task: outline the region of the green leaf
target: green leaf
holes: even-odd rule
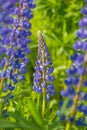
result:
[[[16,112],[14,113],[9,113],[9,115],[13,117],[14,119],[15,117],[15,119],[17,123],[16,122],[17,126],[19,126],[21,128],[30,128],[32,130],[40,130],[40,126],[39,128],[38,124],[35,124],[37,123],[33,120],[29,121],[24,118],[20,113],[21,112]]]
[[[32,115],[38,125],[42,126],[43,125],[43,121],[40,114],[36,109],[36,105],[33,103],[31,99],[28,100],[29,106],[29,108]]]

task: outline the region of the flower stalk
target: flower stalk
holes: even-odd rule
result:
[[[42,110],[42,118],[44,118],[45,110],[45,98],[46,94],[45,96],[46,91],[45,88],[42,88],[43,97]],[[44,53],[42,49],[42,66],[44,66],[45,61],[44,57]],[[45,82],[45,72],[43,70],[42,75],[42,82]],[[39,35],[39,34],[38,33],[38,35]]]
[[[42,117],[43,119],[45,115],[46,101],[49,101],[51,97],[55,95],[56,91],[55,92],[54,87],[52,83],[50,82],[53,82],[55,79],[53,75],[52,77],[52,73],[54,69],[53,70],[52,64],[48,50],[47,46],[46,45],[45,41],[41,32],[39,30],[38,35],[38,54],[35,68],[34,79],[34,83],[33,90],[39,94],[42,94]]]

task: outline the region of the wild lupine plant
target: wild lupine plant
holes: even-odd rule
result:
[[[45,106],[45,100],[48,101],[50,100],[51,96],[54,96],[56,92],[52,83],[55,79],[53,75],[52,77],[52,73],[54,69],[52,66],[52,61],[51,63],[50,55],[48,51],[48,48],[47,47],[44,39],[41,32],[39,30],[38,35],[38,54],[35,68],[34,79],[34,84],[33,89],[36,93],[40,94],[41,92],[43,95],[43,102],[42,111],[42,115],[44,118]]]
[[[31,53],[30,52],[28,45],[31,41],[29,37],[31,34],[30,30],[31,26],[30,19],[33,17],[31,9],[35,7],[35,5],[33,2],[33,0],[11,0],[10,2],[6,0],[5,1],[1,0],[0,1],[0,13],[1,11],[0,18],[0,23],[1,27],[0,34],[0,85],[0,91],[1,103],[3,103],[6,98],[6,97],[13,98],[12,92],[16,86],[17,83],[23,80],[24,80],[24,75],[26,72],[26,65],[29,61],[28,57],[27,59],[27,54]],[[5,97],[1,97],[1,93],[2,91],[6,93]]]
[[[62,96],[69,99],[69,102],[67,106],[68,112],[64,117],[66,119],[67,123],[66,130],[69,130],[71,122],[76,122],[76,125],[83,126],[87,126],[86,118],[87,114],[87,105],[85,103],[87,100],[87,94],[86,90],[87,84],[87,5],[85,5],[85,7],[81,9],[82,14],[84,15],[82,19],[79,22],[80,29],[77,32],[76,30],[77,37],[78,35],[78,40],[76,42],[73,46],[74,50],[75,48],[75,52],[71,57],[71,59],[73,62],[71,66],[71,68],[66,71],[68,75],[68,77],[65,81],[66,86],[67,86],[66,90],[62,90],[61,93]],[[79,112],[82,113],[81,116],[78,117],[78,114]],[[84,1],[87,2],[87,0]]]

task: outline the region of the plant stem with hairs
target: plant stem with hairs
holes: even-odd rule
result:
[[[42,118],[44,118],[45,108],[45,95],[46,97],[45,92],[45,88],[42,89],[43,94],[43,98],[42,107]],[[43,67],[44,65],[45,60],[44,62],[44,57],[43,53],[44,53],[42,49],[42,63]],[[44,83],[45,77],[45,72],[42,72],[42,79]]]
[[[3,87],[3,79],[1,80],[0,89],[0,117],[2,114],[2,101],[1,94]]]
[[[78,94],[80,91],[82,87],[83,80],[83,76],[81,74],[80,79],[80,80],[77,87],[77,92],[76,90],[77,94],[74,96],[73,100],[73,104],[71,110],[69,114],[70,114],[70,117],[74,116],[76,113],[76,108],[78,104],[79,99],[79,95]],[[70,123],[71,125],[70,121],[67,121],[66,126],[66,130],[70,130],[70,125],[71,127]]]
[[[35,69],[35,73],[33,74],[34,76],[34,83],[33,90],[39,94],[43,93],[42,94],[41,96],[42,98],[42,118],[44,118],[46,105],[46,101],[49,101],[51,97],[55,95],[56,92],[52,83],[55,79],[53,75],[52,74],[52,73],[54,69],[52,66],[52,62],[51,61],[49,52],[47,47],[43,36],[41,32],[39,30],[38,35],[38,53],[37,58],[36,65],[34,69]]]

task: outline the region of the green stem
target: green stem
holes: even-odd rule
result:
[[[45,89],[43,87],[43,98],[42,111],[42,118],[44,118],[45,110]]]
[[[1,94],[3,87],[3,79],[1,80],[0,91],[0,118],[2,114],[2,101]]]
[[[45,108],[45,96],[46,96],[45,92],[45,88],[42,89],[43,93],[43,97],[42,101],[43,99],[42,104],[42,117],[44,120]],[[44,53],[42,49],[42,65],[44,66],[45,59],[44,58]],[[44,83],[45,80],[45,72],[42,72],[42,77]]]
[[[37,94],[37,109],[39,112],[40,100],[40,94]]]
[[[80,79],[80,80],[77,87],[77,94],[74,96],[73,101],[74,102],[72,106],[71,110],[69,114],[70,117],[74,116],[76,113],[76,108],[78,104],[79,99],[79,95],[78,94],[80,91],[82,87],[83,80],[83,76],[81,74]],[[64,130],[69,130],[70,128],[70,123],[69,120],[66,124],[66,129]]]
[[[70,130],[70,122],[67,122],[66,127],[66,129],[64,130]]]

